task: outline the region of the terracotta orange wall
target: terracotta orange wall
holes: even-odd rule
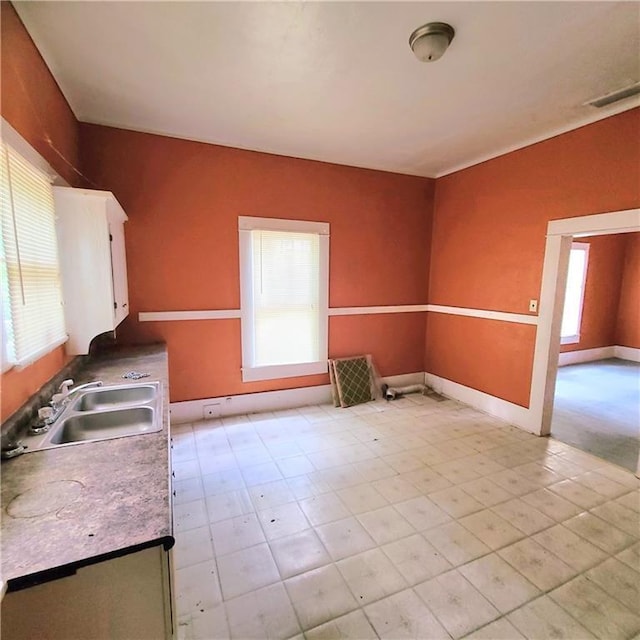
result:
[[[427,296],[433,180],[265,154],[92,125],[81,125],[82,164],[90,178],[103,188],[113,191],[130,217],[125,229],[127,248],[131,314],[118,334],[123,341],[167,340],[169,348],[172,401],[176,401],[327,383],[326,375],[246,384],[241,382],[240,320],[138,323],[137,313],[147,311],[239,308],[238,216],[245,215],[326,221],[331,225],[330,254],[330,303],[331,307],[424,304]],[[424,314],[398,314],[330,319],[330,357],[370,351],[384,376],[423,370]]]
[[[1,114],[50,164],[66,181],[75,186],[78,182],[79,155],[78,140],[79,134],[78,123],[60,89],[11,4],[4,0],[0,3],[1,55],[0,67],[2,76],[1,91]]]
[[[532,325],[518,324],[478,318],[429,313],[427,321],[427,371],[492,395],[496,395],[496,389],[509,389],[509,400],[523,406],[528,403],[531,375],[522,375],[522,370],[531,371],[536,331]]]
[[[592,237],[576,238],[577,242],[590,244],[579,343],[561,345],[561,352],[573,351],[616,345],[616,331],[626,245],[626,233]]]
[[[121,341],[167,340],[170,349],[173,401],[327,382],[324,376],[246,384],[240,382],[239,320],[139,324],[136,319],[138,310],[221,309],[239,307],[237,215],[253,215],[330,221],[331,225],[331,306],[349,306],[422,303],[430,303],[527,313],[528,298],[538,298],[547,220],[639,206],[640,111],[636,109],[436,180],[430,180],[280,157],[95,126],[79,124],[9,2],[1,2],[2,84],[1,113],[70,184],[78,185],[79,137],[84,171],[100,186],[114,191],[130,215],[127,231],[132,314],[119,332]],[[535,331],[531,326],[435,314],[421,313],[330,318],[330,356],[371,351],[384,375],[426,370],[523,405],[527,405]],[[2,417],[6,417],[67,361],[62,347],[23,371],[11,371],[2,376]],[[617,343],[638,346],[637,289],[638,257],[627,251],[622,287],[625,310],[617,328]]]
[[[72,167],[78,167],[78,123],[57,84],[10,3],[2,1],[0,5],[0,48],[1,54],[0,113],[50,164],[53,168],[71,184],[76,186],[78,175]],[[6,419],[46,382],[58,372],[67,361],[63,346],[31,365],[21,370],[13,369],[2,375],[0,382],[0,416],[2,420]]]
[[[618,312],[618,318],[616,330],[616,344],[622,346],[640,348],[640,233],[627,234],[626,241],[625,254]]]
[[[640,183],[637,176],[640,163],[640,109],[635,109],[438,179],[436,183],[433,219],[429,303],[528,314],[528,299],[539,299],[546,230],[548,220],[640,207]],[[526,354],[515,348],[513,340],[502,340],[503,327],[494,321],[429,314],[426,331],[425,370],[452,380],[524,406],[528,405],[532,360],[533,341],[529,338],[524,344]],[[467,357],[455,343],[457,335],[473,336],[473,358]],[[443,338],[452,345],[449,350],[442,347]]]

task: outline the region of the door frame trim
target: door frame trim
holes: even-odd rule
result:
[[[553,220],[548,223],[540,299],[540,311],[536,336],[529,407],[531,414],[531,421],[539,435],[549,435],[551,428],[551,422],[560,348],[560,333],[570,249],[573,238],[582,236],[605,235],[640,231],[640,209],[624,210],[572,218]]]

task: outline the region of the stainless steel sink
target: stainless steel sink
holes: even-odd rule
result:
[[[160,382],[150,383],[106,386],[78,391],[78,397],[73,399],[63,411],[47,433],[24,438],[23,443],[27,448],[27,452],[74,445],[94,441],[146,434],[160,431],[162,427],[162,396]]]
[[[73,405],[73,410],[82,412],[89,411],[96,411],[110,409],[114,409],[122,406],[143,404],[152,400],[157,394],[157,388],[151,384],[144,384],[142,385],[136,385],[112,387],[104,387],[88,391],[80,395]]]
[[[60,444],[112,438],[146,433],[159,430],[154,428],[154,410],[149,407],[135,407],[124,409],[94,413],[85,413],[81,415],[74,415],[64,420],[54,432],[49,440],[51,444]]]

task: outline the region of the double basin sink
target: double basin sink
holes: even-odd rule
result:
[[[77,391],[46,434],[25,437],[23,443],[29,452],[87,442],[156,432],[162,430],[162,408],[161,389],[159,381],[149,383],[118,385],[89,388]]]

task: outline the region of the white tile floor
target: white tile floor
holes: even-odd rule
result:
[[[235,639],[420,638],[556,638],[640,638],[640,482],[632,474],[553,439],[537,438],[450,400],[441,402],[415,395],[392,403],[377,402],[346,409],[320,406],[173,427],[175,550],[179,639]]]

